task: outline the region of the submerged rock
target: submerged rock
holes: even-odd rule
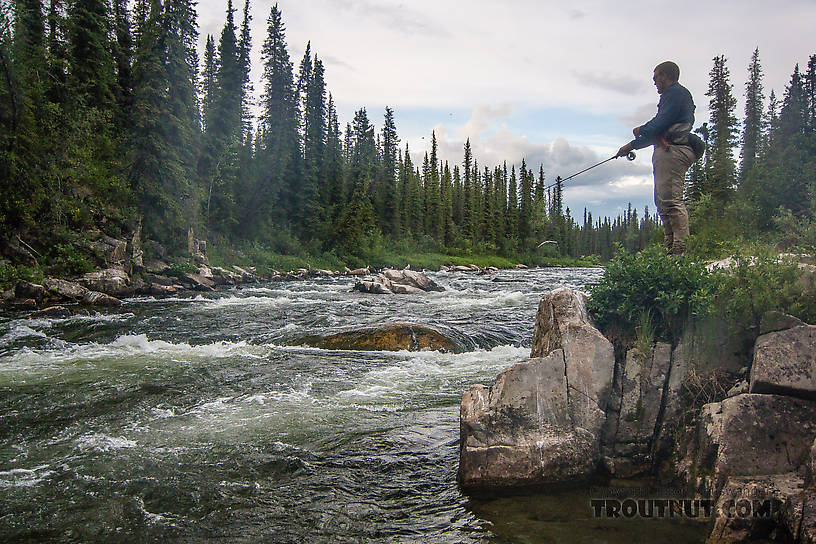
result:
[[[428,326],[411,323],[393,323],[381,326],[369,327],[322,336],[309,336],[298,339],[295,343],[324,349],[347,350],[380,351],[397,351],[404,350],[409,351],[432,350],[447,352],[453,352],[460,351],[455,343],[440,332]]]
[[[38,311],[33,313],[30,317],[33,318],[66,318],[72,315],[71,311],[66,308],[62,306],[52,306]]]

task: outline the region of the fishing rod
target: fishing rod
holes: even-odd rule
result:
[[[619,158],[616,154],[615,156],[609,158],[562,179],[559,175],[556,182],[545,187],[544,190],[554,187],[559,184],[569,180],[581,174],[586,172],[614,159]],[[633,161],[636,157],[635,151],[630,151],[626,156],[629,161]]]

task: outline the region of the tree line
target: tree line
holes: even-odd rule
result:
[[[749,237],[765,234],[792,243],[816,244],[816,236],[791,236],[811,229],[816,209],[816,54],[810,56],[805,71],[796,65],[781,98],[772,89],[766,98],[760,52],[756,48],[751,57],[744,94],[745,104],[743,120],[739,121],[736,114],[737,101],[734,95],[727,60],[724,56],[714,57],[708,90],[710,118],[695,131],[705,140],[707,149],[704,159],[695,164],[687,176],[687,197],[698,227],[708,232]]]
[[[216,244],[259,242],[278,252],[299,250],[361,255],[398,242],[420,251],[457,250],[520,256],[542,254],[609,256],[616,243],[634,251],[647,245],[660,224],[646,207],[641,216],[631,208],[616,218],[594,218],[584,209],[582,218],[564,206],[561,183],[549,183],[542,166],[480,165],[466,141],[461,164],[440,161],[435,133],[420,165],[413,163],[409,147],[401,145],[391,107],[386,108],[378,131],[363,108],[342,128],[333,98],[326,87],[324,63],[308,44],[296,70],[289,53],[282,13],[276,5],[270,10],[261,47],[263,68],[257,119],[252,112],[250,6],[247,0],[240,14],[229,0],[220,37],[207,36],[203,59],[198,59],[196,12],[191,0],[137,0],[130,9],[126,0],[0,0],[0,242],[7,248],[16,239],[52,258],[66,260],[87,230],[100,229],[114,236],[141,227],[145,236],[181,254],[190,230]],[[746,117],[739,169],[733,151],[739,136],[723,58],[717,57],[712,71],[711,118],[701,129],[708,145],[707,158],[690,172],[689,200],[725,211],[737,191],[768,213],[756,217],[758,228],[769,228],[781,204],[800,216],[814,183],[805,173],[793,182],[800,192],[794,195],[768,194],[769,181],[789,174],[792,153],[800,166],[812,160],[813,63],[787,89],[780,108],[773,95],[767,112]],[[753,102],[764,108],[758,52]]]

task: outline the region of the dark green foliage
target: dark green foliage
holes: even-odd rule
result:
[[[754,250],[752,255],[738,254],[733,256],[734,265],[724,271],[718,271],[710,276],[714,286],[714,306],[717,312],[731,320],[749,326],[758,327],[762,317],[768,311],[781,311],[798,317],[809,323],[813,323],[816,318],[816,293],[802,289],[806,283],[796,261],[790,258],[784,258],[765,252]]]
[[[763,126],[762,122],[764,99],[762,79],[763,75],[759,60],[759,52],[758,48],[754,51],[749,68],[749,78],[746,84],[745,96],[746,100],[745,109],[745,116],[743,124],[740,175],[741,180],[745,180],[751,172],[759,156],[760,144],[763,134]]]
[[[634,255],[619,249],[615,256],[608,264],[602,280],[590,288],[591,297],[587,307],[603,331],[615,326],[625,330],[634,330],[645,312],[649,314],[654,331],[658,338],[674,342],[678,339],[687,318],[692,315],[706,312],[710,309],[712,290],[705,267],[686,258],[675,258],[666,255],[660,246],[651,246]]]
[[[436,133],[431,131],[423,163],[416,166],[407,146],[400,151],[394,111],[388,106],[379,128],[361,107],[342,131],[337,107],[326,88],[326,67],[308,44],[296,75],[287,48],[282,14],[276,5],[271,9],[262,48],[263,74],[259,119],[252,119],[250,69],[250,3],[245,0],[240,28],[230,0],[218,42],[208,35],[199,79],[196,13],[191,0],[103,0],[20,0],[0,2],[0,245],[22,238],[48,261],[39,264],[70,274],[86,269],[90,258],[69,235],[94,228],[125,233],[142,223],[144,236],[167,246],[176,257],[185,254],[188,232],[217,246],[265,247],[274,253],[331,254],[338,258],[385,260],[386,247],[412,252],[454,251],[457,255],[499,254],[532,263],[572,262],[589,254],[608,260],[616,243],[634,253],[661,236],[655,215],[630,208],[615,218],[597,218],[565,209],[560,180],[548,189],[542,166],[537,174],[525,158],[520,165],[479,165],[469,139],[464,145],[462,162],[451,167],[442,159]],[[759,55],[756,50],[750,64],[738,186],[733,150],[737,140],[735,106],[724,57],[715,57],[709,90],[712,117],[698,130],[708,142],[707,158],[688,173],[693,225],[692,249],[724,252],[735,237],[774,236],[800,248],[815,245],[812,224],[816,200],[816,56],[811,57],[804,72],[796,68],[780,104],[773,93],[765,116]],[[45,249],[57,234],[66,237],[53,252]]]
[[[725,56],[714,57],[714,65],[710,73],[709,89],[706,95],[710,97],[709,105],[710,115],[708,126],[706,161],[706,178],[702,194],[711,194],[722,207],[727,202],[735,186],[736,178],[736,166],[733,154],[733,149],[737,142],[737,119],[734,114],[736,100],[732,93],[732,86]]]

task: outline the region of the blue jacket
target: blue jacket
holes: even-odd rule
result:
[[[656,116],[641,127],[637,136],[631,143],[634,149],[641,149],[654,144],[657,138],[665,133],[668,128],[677,123],[686,123],[693,126],[695,106],[690,92],[677,82],[665,89],[661,95]]]

